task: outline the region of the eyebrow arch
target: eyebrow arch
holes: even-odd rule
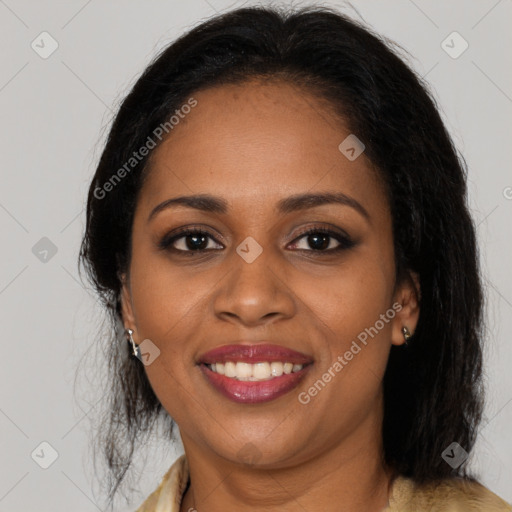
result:
[[[338,204],[351,207],[357,211],[370,223],[370,216],[366,209],[355,199],[340,192],[335,193],[329,192],[322,193],[305,193],[290,196],[279,201],[276,207],[278,213],[284,214],[324,205],[329,204]],[[226,200],[222,198],[206,194],[201,195],[181,196],[169,199],[157,205],[151,212],[148,218],[148,222],[158,213],[163,210],[176,206],[184,206],[211,213],[224,214],[228,213],[228,204]]]

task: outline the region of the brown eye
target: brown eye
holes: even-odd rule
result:
[[[341,250],[353,247],[355,244],[349,237],[325,228],[310,228],[297,237],[293,243],[296,249],[301,250],[317,252],[326,252],[330,253]],[[307,247],[297,247],[297,240],[302,240],[303,238],[305,241],[304,245]]]
[[[199,252],[212,250],[218,250],[218,248],[211,246],[210,241],[216,241],[209,232],[199,229],[188,229],[186,228],[171,236],[167,235],[159,242],[158,247],[163,250],[171,250],[179,252]],[[224,247],[220,246],[221,250]]]

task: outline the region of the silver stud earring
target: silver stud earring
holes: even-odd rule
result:
[[[132,351],[132,355],[139,358],[139,360],[141,356],[140,353],[140,348],[135,343],[132,336],[134,331],[130,328],[126,330],[126,331],[129,337],[129,342],[131,343],[133,352]]]
[[[405,344],[407,344],[409,339],[413,336],[412,335],[409,330],[406,326],[403,326],[401,330],[404,336],[405,342]]]

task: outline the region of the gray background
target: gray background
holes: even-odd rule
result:
[[[89,421],[95,414],[102,386],[96,377],[80,382],[74,395],[73,386],[79,358],[88,349],[102,321],[101,310],[79,280],[76,263],[83,226],[86,191],[116,107],[155,52],[190,27],[212,15],[232,7],[254,3],[229,0],[145,1],[46,1],[0,0],[0,36],[3,49],[0,55],[1,163],[0,216],[2,243],[0,275],[0,307],[3,354],[1,361],[0,437],[1,449],[0,511],[99,511],[102,498],[96,489],[88,440]],[[488,397],[484,426],[471,462],[489,488],[512,502],[512,440],[509,432],[512,421],[512,354],[512,275],[510,271],[512,195],[511,153],[512,69],[510,65],[512,5],[511,0],[452,1],[380,1],[322,2],[339,8],[356,19],[360,16],[378,32],[394,40],[412,54],[410,64],[431,82],[448,128],[468,162],[470,202],[477,223],[488,302],[488,342],[486,350],[486,378]],[[156,440],[142,479],[135,479],[133,504],[118,510],[132,510],[154,489],[175,456],[174,447],[161,451]],[[456,59],[447,54],[441,43],[455,30],[470,46]],[[45,60],[30,45],[39,44],[39,52],[51,50],[51,40],[39,34],[46,30],[58,44],[57,50]],[[463,41],[452,36],[446,40],[456,54],[462,49]],[[59,455],[46,470],[37,464],[51,461],[52,448],[40,443],[48,442]]]

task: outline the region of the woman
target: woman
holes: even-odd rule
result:
[[[86,228],[80,257],[111,315],[117,341],[126,333],[127,345],[118,341],[111,346],[112,406],[103,443],[112,477],[111,498],[130,466],[133,450],[159,420],[169,427],[178,424],[184,451],[138,511],[341,511],[512,510],[510,505],[482,486],[464,465],[475,441],[482,410],[482,295],[474,228],[466,202],[466,172],[424,84],[384,41],[359,24],[325,7],[288,12],[267,8],[238,9],[203,23],[165,49],[141,76],[119,109],[89,191]]]

